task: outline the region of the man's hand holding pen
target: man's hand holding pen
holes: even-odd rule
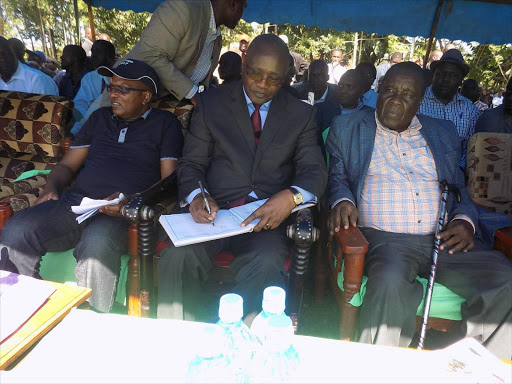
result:
[[[189,211],[196,222],[201,223],[210,223],[214,220],[219,208],[216,202],[210,195],[206,194],[206,198],[210,207],[210,212],[209,214],[206,208],[206,204],[201,193],[200,193],[195,196],[189,207]]]

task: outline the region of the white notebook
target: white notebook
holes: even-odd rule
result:
[[[159,221],[175,246],[178,247],[198,243],[224,238],[251,232],[258,223],[259,219],[253,221],[244,227],[240,226],[242,222],[267,201],[266,199],[253,202],[226,210],[219,210],[214,220],[215,224],[207,223],[196,223],[190,213],[167,215],[160,216]],[[293,212],[305,208],[316,205],[316,202],[308,202],[298,206],[291,211]]]

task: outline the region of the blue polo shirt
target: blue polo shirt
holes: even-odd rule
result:
[[[157,109],[150,109],[142,116],[134,121],[127,122],[114,115],[111,108],[101,108],[94,112],[86,122],[74,140],[71,148],[90,148],[82,168],[79,172],[73,187],[66,191],[62,198],[72,205],[80,204],[82,197],[102,199],[116,192],[127,194],[141,192],[160,180],[160,161],[167,159],[177,159],[181,156],[183,145],[183,137],[180,125],[176,117],[169,112]]]

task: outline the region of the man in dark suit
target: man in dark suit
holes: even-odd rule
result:
[[[324,139],[327,135],[333,119],[337,116],[350,114],[365,109],[375,110],[374,108],[364,105],[362,101],[362,96],[364,92],[364,79],[360,71],[352,69],[345,72],[340,79],[337,89],[336,97],[333,101],[328,101],[315,105],[317,109],[317,116],[318,140],[322,148],[325,157],[325,152]]]
[[[295,88],[298,92],[300,100],[308,100],[308,96],[309,92],[313,92],[314,96],[314,103],[317,104],[326,101],[336,102],[336,93],[337,85],[328,83],[329,76],[327,63],[322,60],[315,60],[309,65],[308,77],[308,81],[296,85]]]
[[[228,249],[236,256],[231,264],[237,283],[234,290],[244,298],[244,313],[250,318],[261,309],[261,299],[264,288],[271,285],[285,286],[284,261],[288,253],[284,222],[298,202],[319,199],[326,185],[326,170],[316,138],[315,109],[292,97],[281,88],[288,70],[289,53],[286,44],[274,34],[257,36],[248,48],[242,71],[242,80],[209,91],[200,95],[186,139],[183,157],[179,160],[178,171],[180,205],[191,213],[196,222],[209,223],[214,220],[219,208],[229,208],[253,200],[269,198],[267,202],[244,221],[243,226],[257,218],[261,220],[252,233],[176,248],[172,246],[162,251],[159,263],[158,318],[193,318],[193,305],[200,296],[200,282],[205,280],[212,265],[212,258],[221,251]],[[207,191],[211,215],[206,210],[198,186],[200,180]]]
[[[435,230],[439,216],[440,194],[439,182],[444,180],[459,187],[462,199],[458,204],[451,194],[447,204],[447,224],[440,234],[441,241],[436,280],[466,300],[461,309],[465,335],[476,338],[500,358],[510,359],[512,350],[512,264],[504,255],[485,246],[476,233],[477,214],[464,185],[464,176],[458,165],[460,157],[460,145],[455,127],[451,122],[420,115],[416,115],[425,91],[422,68],[413,63],[407,62],[393,66],[386,74],[377,100],[377,112],[362,111],[346,116],[337,117],[332,124],[326,146],[331,156],[328,190],[328,205],[331,210],[328,225],[331,232],[358,225],[370,244],[364,267],[367,277],[366,293],[360,315],[360,340],[364,342],[407,347],[410,343],[415,330],[417,309],[423,293],[421,284],[415,279],[416,275],[425,277],[429,275]]]

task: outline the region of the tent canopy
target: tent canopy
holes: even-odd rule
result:
[[[248,0],[248,5],[243,17],[244,21],[263,23],[315,26],[346,31],[371,33],[429,37],[431,32],[439,0],[269,0]],[[435,35],[439,37],[453,40],[474,41],[484,44],[503,44],[512,43],[512,0],[444,0]],[[153,12],[163,0],[90,0],[92,6],[108,9],[131,10],[138,12],[146,11]],[[205,0],[187,0],[191,1],[207,1]]]

